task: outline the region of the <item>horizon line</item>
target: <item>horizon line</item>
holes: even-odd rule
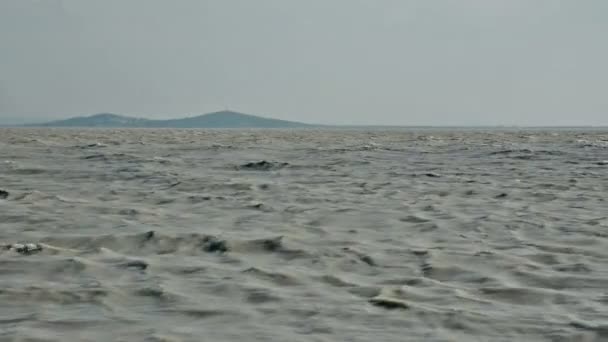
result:
[[[49,123],[79,118],[89,118],[102,115],[112,115],[134,119],[140,119],[152,121],[165,121],[185,119],[212,114],[225,113],[233,113],[265,119],[283,121],[311,126],[319,128],[325,127],[328,128],[608,128],[608,124],[582,124],[570,125],[512,124],[451,124],[447,125],[425,124],[416,124],[412,125],[406,124],[343,124],[345,123],[329,124],[307,123],[306,122],[275,118],[267,116],[246,113],[227,109],[200,114],[192,113],[182,117],[172,118],[151,118],[143,116],[135,116],[121,113],[103,112],[53,119],[46,119],[50,121],[31,122],[11,123],[2,123],[0,120],[0,127],[5,127],[15,128],[22,127],[27,128],[44,127]],[[103,128],[105,127],[80,126],[84,128]],[[126,128],[149,128],[147,127],[123,127]],[[57,129],[62,127],[53,127]],[[75,125],[74,128],[79,128]]]

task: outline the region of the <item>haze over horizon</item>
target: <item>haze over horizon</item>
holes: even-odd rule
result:
[[[131,0],[3,0],[0,4],[0,124],[47,121],[104,112],[156,119],[177,118],[228,109],[272,118],[322,124],[371,125],[516,125],[551,126],[608,125],[608,66],[608,46],[604,41],[608,26],[608,2],[599,0],[568,1],[480,0],[411,1],[407,0],[341,0],[325,1],[263,0],[257,1],[183,0],[179,2]]]

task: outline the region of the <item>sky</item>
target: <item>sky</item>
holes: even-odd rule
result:
[[[282,119],[327,124],[468,126],[473,125],[608,125],[608,0],[201,0],[0,0],[0,123],[34,122],[106,112],[149,118],[177,118],[226,109]]]

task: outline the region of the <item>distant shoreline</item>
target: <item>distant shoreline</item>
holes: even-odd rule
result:
[[[166,129],[193,130],[300,130],[304,131],[309,130],[485,130],[502,131],[525,130],[543,130],[547,131],[552,130],[608,130],[608,126],[371,126],[357,125],[347,126],[338,125],[334,126],[328,125],[323,126],[297,127],[141,127],[115,126],[111,127],[97,126],[53,126],[35,125],[31,124],[27,125],[4,125],[0,124],[0,129],[66,129],[70,130],[77,129],[98,130],[121,129],[144,130],[162,130]]]

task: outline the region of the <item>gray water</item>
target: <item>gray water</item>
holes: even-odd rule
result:
[[[8,193],[0,198],[0,341],[537,341],[608,341],[608,132],[604,130],[519,131],[347,130],[130,130],[8,129],[0,129],[0,188]],[[18,247],[17,243],[31,243],[32,249]]]

